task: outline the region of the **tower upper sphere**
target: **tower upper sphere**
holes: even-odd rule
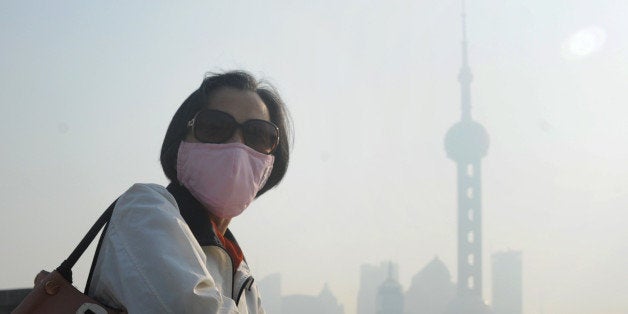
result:
[[[489,144],[489,136],[485,128],[478,122],[471,120],[462,120],[453,125],[446,134],[445,139],[445,149],[449,158],[455,161],[470,161],[479,159],[487,155]]]

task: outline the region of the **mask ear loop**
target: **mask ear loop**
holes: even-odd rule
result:
[[[193,127],[195,123],[196,115],[189,121],[188,120],[187,127]]]
[[[187,126],[187,127],[192,129],[192,135],[195,137],[193,138],[197,138],[196,135],[194,126],[195,126],[196,117],[198,116],[198,112],[197,112],[192,119],[188,121]]]

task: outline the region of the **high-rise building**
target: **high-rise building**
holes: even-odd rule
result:
[[[457,164],[457,201],[458,231],[457,296],[450,308],[451,313],[481,313],[488,309],[482,298],[482,210],[481,159],[486,155],[489,145],[489,137],[485,128],[471,118],[471,83],[473,78],[468,60],[466,28],[466,17],[463,0],[462,21],[462,64],[458,78],[460,84],[461,102],[461,120],[452,126],[448,131],[445,138],[445,147],[448,157]]]
[[[405,295],[404,314],[443,314],[455,295],[456,289],[452,281],[450,272],[444,263],[436,256],[431,262],[422,269],[413,277],[409,288]]]
[[[392,275],[393,279],[398,280],[398,269],[396,264],[392,263],[384,263],[384,262],[379,265],[362,264],[360,270],[360,283],[357,302],[357,314],[376,314],[376,297],[379,286],[387,279],[391,265],[392,267]]]
[[[492,255],[492,307],[495,314],[522,314],[522,263],[520,251],[506,251],[496,253]]]
[[[378,287],[376,302],[376,314],[403,314],[404,301],[404,297],[401,286],[393,276],[393,271],[392,264],[390,262],[388,276],[384,282]]]

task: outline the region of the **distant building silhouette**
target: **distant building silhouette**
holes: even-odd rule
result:
[[[466,30],[466,17],[463,0],[462,27],[463,38],[462,43],[462,64],[458,78],[460,84],[461,100],[461,120],[452,126],[448,131],[445,138],[445,147],[448,157],[457,163],[458,236],[458,265],[457,296],[448,309],[448,313],[463,313],[467,314],[484,313],[489,310],[482,298],[482,207],[481,198],[482,194],[481,175],[481,158],[486,155],[489,144],[488,133],[482,125],[472,119],[471,114],[471,89],[472,75],[468,60]]]
[[[376,314],[403,314],[404,302],[404,297],[401,286],[395,278],[394,280],[392,263],[389,263],[389,270],[387,279],[378,287],[376,302]]]
[[[318,300],[315,296],[307,295],[290,295],[283,298],[282,311],[281,313],[294,313],[313,314],[322,313],[323,309],[322,309]]]
[[[380,285],[388,278],[389,270],[392,264],[392,275],[393,279],[398,280],[398,269],[395,263],[381,263],[377,266],[375,265],[365,264],[361,265],[360,272],[360,283],[357,301],[357,314],[376,314],[376,303],[377,292]]]
[[[267,313],[276,313],[280,314],[282,305],[281,284],[281,276],[279,273],[275,273],[263,278],[257,283],[258,288],[260,289],[260,293],[262,302],[262,306]]]
[[[522,314],[522,264],[520,251],[506,251],[496,253],[492,255],[492,306],[495,314]]]
[[[344,314],[344,307],[338,301],[326,283],[319,294],[315,296],[309,295],[294,295],[282,296],[281,287],[281,278],[280,274],[276,273],[268,276],[260,280],[258,284],[260,291],[262,302],[262,306],[267,313],[272,314],[287,314],[298,313],[307,314],[311,313],[322,314]]]
[[[319,301],[323,310],[323,311],[319,313],[331,314],[344,314],[344,307],[338,301],[329,288],[328,284],[325,284],[318,296]]]
[[[453,299],[456,293],[455,285],[452,281],[450,272],[444,263],[436,256],[432,261],[417,273],[412,279],[411,285],[405,295],[405,299],[404,314],[440,314],[444,313],[448,305]]]
[[[327,284],[326,283],[318,296],[302,295],[294,295],[284,296],[282,299],[282,306],[281,313],[286,314],[298,313],[301,314],[344,314],[344,309],[342,305],[338,303],[337,299],[332,294]],[[269,310],[268,313],[272,313]]]

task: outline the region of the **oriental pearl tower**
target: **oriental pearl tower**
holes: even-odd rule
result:
[[[448,157],[457,164],[457,202],[458,234],[457,293],[456,297],[449,307],[447,313],[464,313],[468,314],[483,313],[491,313],[482,298],[482,212],[481,159],[486,156],[489,145],[489,137],[485,128],[471,118],[471,95],[470,86],[473,78],[468,62],[465,7],[464,0],[462,0],[462,64],[458,77],[460,85],[461,101],[461,120],[453,125],[448,131],[445,137],[445,148]]]

